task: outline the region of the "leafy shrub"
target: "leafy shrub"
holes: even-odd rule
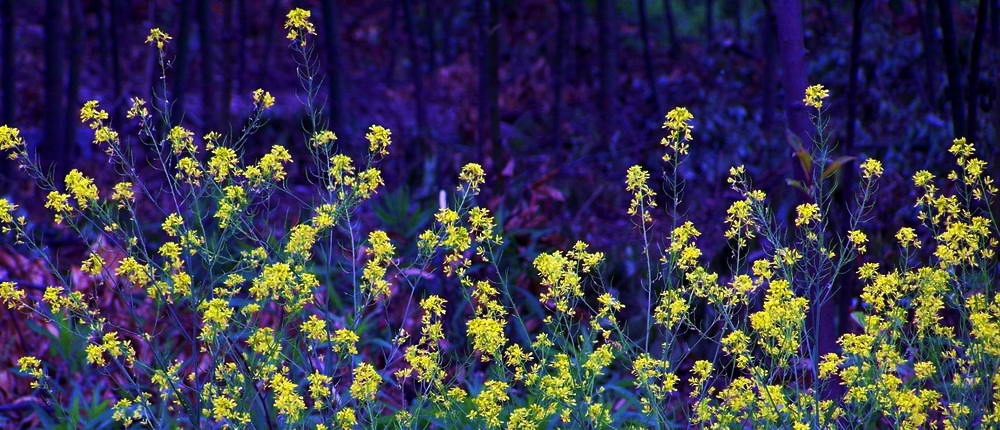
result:
[[[956,138],[949,150],[958,163],[943,189],[927,170],[913,174],[920,231],[904,226],[895,234],[902,257],[896,262],[873,259],[865,226],[877,201],[882,164],[873,158],[862,162],[856,199],[843,209],[842,233],[830,225],[835,204],[830,176],[845,163],[831,157],[822,85],[808,88],[804,101],[814,112],[815,142],[799,152],[811,201],[798,205],[793,222],[778,220],[742,165],[730,169],[729,186],[741,196],[723,215],[730,249],[728,274],[710,272],[699,248],[700,231],[681,216],[683,165],[691,146],[694,115],[679,107],[666,115],[662,181],[670,223],[666,246],[657,246],[653,213],[661,202],[648,170],[637,164],[626,171],[625,191],[633,197],[626,211],[643,237],[642,278],[628,281],[644,290],[645,306],[629,311],[605,284],[600,269],[605,256],[584,243],[539,254],[533,262],[545,316],[539,327],[525,321],[510,278],[498,262],[509,248],[492,212],[476,203],[486,172],[476,163],[461,168],[456,189],[443,200],[430,228],[415,237],[393,238],[383,230],[363,231],[356,212],[384,186],[377,164],[390,153],[391,131],[376,125],[369,128],[367,156],[358,161],[336,151],[337,136],[323,128],[311,41],[314,31],[308,11],[295,9],[285,24],[304,88],[306,158],[295,159],[287,148],[276,144],[254,162],[246,161],[244,148],[277,100],[263,89],[252,93],[253,109],[239,133],[211,132],[199,139],[172,118],[165,88],[150,102],[133,97],[127,117],[138,123],[140,148],[134,150],[115,130],[96,100],[85,103],[80,113],[121,181],[104,191],[78,169],[68,172],[61,188],[29,153],[17,128],[0,127],[0,148],[43,188],[54,222],[75,233],[95,250],[70,271],[59,266],[15,204],[0,199],[2,231],[44,260],[58,283],[37,294],[11,281],[0,283],[0,301],[49,326],[59,358],[19,357],[16,366],[45,403],[36,411],[48,423],[100,427],[112,420],[122,426],[353,428],[357,426],[486,428],[595,427],[748,427],[994,426],[1000,424],[1000,306],[995,295],[997,226],[991,205],[997,189],[971,143]],[[860,330],[839,337],[840,353],[821,353],[820,309],[848,281],[855,266],[864,308],[856,316]],[[96,389],[88,401],[66,374],[109,383],[115,397],[104,403]],[[165,76],[170,36],[154,28],[146,41],[156,49]],[[287,166],[305,162],[309,193],[288,185]],[[111,289],[119,312],[110,313],[97,300],[98,288]],[[433,295],[425,281],[439,270],[450,289]],[[393,326],[386,311],[402,307],[402,323]],[[75,287],[82,275],[92,280],[93,290]],[[418,331],[405,328],[419,316]],[[448,333],[456,320],[465,330]]]

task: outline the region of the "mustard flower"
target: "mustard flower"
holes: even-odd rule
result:
[[[298,385],[279,372],[273,375],[269,384],[275,392],[274,399],[274,407],[280,414],[284,415],[292,422],[298,421],[305,408],[304,400],[298,392]]]
[[[879,160],[872,158],[867,158],[861,165],[862,174],[863,178],[867,179],[871,179],[880,177],[883,173],[883,168],[882,164]]]
[[[73,197],[80,209],[86,209],[91,202],[97,200],[98,196],[98,190],[92,179],[85,176],[77,169],[72,169],[65,177],[66,188]]]
[[[134,201],[135,195],[133,189],[134,185],[130,182],[119,182],[112,187],[113,192],[111,197],[112,201],[116,201],[119,202],[119,207],[124,208],[127,203]]]
[[[331,393],[330,385],[332,384],[332,377],[322,374],[318,371],[314,371],[313,373],[307,376],[309,387],[310,396],[313,400],[314,408],[319,409],[324,408],[326,399],[330,397]]]
[[[199,338],[207,342],[213,342],[218,334],[223,332],[229,327],[229,323],[234,313],[234,309],[230,305],[227,299],[219,298],[214,298],[199,305],[198,308],[203,311],[202,318],[202,331]]]
[[[499,417],[504,403],[508,401],[509,397],[507,393],[508,388],[508,384],[501,381],[491,380],[484,383],[484,389],[473,400],[474,406],[466,416],[470,419],[477,419],[482,421],[487,428],[493,428],[501,426]]]
[[[219,207],[213,217],[219,220],[219,226],[223,229],[227,228],[238,212],[242,210],[248,202],[245,190],[241,186],[231,185],[223,189],[224,196],[219,201]]]
[[[912,247],[917,248],[921,248],[921,243],[917,236],[916,232],[913,228],[907,227],[903,227],[898,230],[895,236],[900,246],[904,248]]]
[[[502,349],[507,340],[504,333],[504,329],[506,325],[506,320],[502,319],[486,318],[476,318],[468,321],[467,335],[471,338],[473,349],[481,354],[481,361],[488,362],[493,354],[499,353]]]
[[[344,355],[348,354],[352,355],[358,353],[356,345],[359,340],[358,334],[357,336],[352,330],[344,328],[346,329],[340,329],[335,332],[333,336],[333,350],[339,354]]]
[[[391,131],[379,125],[371,125],[368,130],[365,136],[369,143],[369,152],[373,155],[379,155],[383,156],[388,155],[388,148],[391,143]]]
[[[468,163],[462,167],[459,176],[460,181],[465,182],[474,193],[478,193],[480,189],[480,185],[485,182],[485,174],[481,165],[476,163]]]
[[[151,44],[155,44],[158,50],[162,50],[166,42],[172,39],[172,37],[158,28],[151,28],[149,34],[144,43]]]
[[[285,247],[285,252],[294,257],[297,257],[303,260],[309,260],[311,257],[311,250],[317,240],[318,228],[311,225],[303,223],[293,227],[289,235],[289,239]]]
[[[797,226],[808,225],[815,221],[819,221],[821,216],[819,206],[814,203],[807,203],[805,204],[801,204],[796,207],[797,216],[795,220],[795,225]]]
[[[284,26],[285,29],[289,30],[286,37],[290,40],[299,40],[302,46],[306,45],[305,35],[314,35],[316,34],[314,25],[309,21],[311,16],[311,11],[306,10],[299,8],[295,8],[288,12]]]
[[[688,142],[692,141],[692,134],[693,126],[690,121],[695,117],[684,107],[675,107],[666,114],[662,128],[668,130],[668,135],[660,143],[674,153],[676,158],[687,154],[689,149]],[[663,161],[671,161],[671,155],[668,153],[663,156]]]
[[[54,219],[56,223],[61,223],[64,218],[64,215],[68,215],[74,208],[69,204],[70,195],[61,193],[54,191],[50,191],[47,196],[47,200],[44,207],[53,211],[54,213]]]
[[[100,273],[104,266],[104,260],[99,254],[95,253],[91,253],[88,258],[83,261],[81,265],[81,271],[89,274],[96,277]]]
[[[131,97],[130,100],[130,107],[125,116],[130,119],[138,117],[138,118],[142,119],[149,116],[148,108],[146,108],[146,101],[139,97]]]
[[[327,338],[326,321],[317,317],[316,315],[310,315],[309,318],[300,325],[300,330],[305,334],[307,339],[315,341],[325,341]]]
[[[823,99],[826,99],[829,95],[829,91],[824,88],[822,84],[817,84],[808,87],[805,92],[805,96],[803,102],[808,106],[818,109],[822,108],[823,104]]]
[[[196,148],[194,142],[193,132],[179,125],[172,127],[168,134],[168,140],[171,144],[171,147],[173,154],[178,155],[184,152],[195,152]]]
[[[41,368],[41,361],[37,358],[33,356],[24,356],[19,358],[17,362],[18,366],[18,371],[33,378],[31,385],[32,388],[39,388],[44,374]]]
[[[7,281],[5,282],[0,282],[0,302],[7,306],[7,308],[12,310],[24,306],[25,291],[17,288],[14,282]]]
[[[208,172],[216,182],[221,182],[238,172],[238,167],[239,159],[235,151],[230,148],[220,146],[212,149],[212,156],[209,160],[208,165]]]
[[[7,157],[13,160],[17,157],[18,153],[23,152],[25,145],[23,138],[20,135],[20,130],[16,128],[5,125],[0,125],[0,151],[10,151]]]
[[[357,424],[357,420],[355,412],[353,408],[344,408],[337,412],[335,417],[338,424],[341,430],[350,430],[354,428]]]
[[[848,232],[848,238],[849,242],[855,246],[859,253],[864,254],[866,251],[866,246],[868,239],[867,235],[863,232],[859,230],[852,230]]]
[[[253,91],[252,96],[253,101],[256,107],[263,110],[270,109],[274,105],[276,100],[269,92],[259,88]]]
[[[634,165],[628,169],[626,176],[626,191],[633,193],[628,212],[629,215],[636,215],[642,207],[642,212],[640,215],[644,221],[651,222],[652,218],[647,208],[656,207],[656,203],[654,199],[656,193],[649,187],[648,182],[650,176],[648,172],[639,165]]]
[[[353,398],[360,401],[374,401],[382,379],[374,367],[370,363],[362,362],[354,369],[353,373],[354,379],[350,387],[350,393]]]

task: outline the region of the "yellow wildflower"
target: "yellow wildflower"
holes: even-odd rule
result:
[[[803,101],[806,105],[818,109],[822,108],[823,104],[823,100],[829,96],[829,92],[820,84],[810,86],[806,89]]]

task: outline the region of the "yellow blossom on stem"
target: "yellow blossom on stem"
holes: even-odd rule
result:
[[[302,46],[306,45],[305,35],[314,35],[316,34],[314,25],[309,21],[311,16],[311,11],[306,10],[299,8],[295,8],[288,12],[284,26],[285,30],[289,30],[286,37],[290,40],[299,40]]]
[[[823,104],[823,100],[829,96],[829,91],[825,89],[823,85],[817,84],[808,87],[805,92],[805,96],[803,102],[808,106],[818,109],[822,108]]]
[[[151,28],[149,34],[144,43],[151,44],[155,44],[158,50],[162,50],[166,42],[172,39],[172,37],[158,28]]]

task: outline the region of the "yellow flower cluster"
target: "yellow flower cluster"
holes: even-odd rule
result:
[[[366,252],[370,257],[364,268],[362,276],[363,281],[362,290],[373,299],[377,300],[388,297],[391,293],[389,283],[385,278],[389,266],[392,262],[395,253],[395,249],[387,235],[384,231],[374,231],[369,234],[368,241],[369,247]]]
[[[158,28],[151,28],[149,34],[144,42],[147,44],[155,44],[158,50],[163,50],[164,46],[166,42],[172,39],[172,37]]]
[[[626,191],[631,192],[632,196],[628,211],[629,216],[639,214],[642,220],[647,223],[652,221],[652,217],[649,211],[649,208],[657,207],[654,198],[656,194],[649,186],[648,183],[650,176],[648,172],[639,165],[634,165],[628,169],[626,176]]]
[[[314,25],[309,20],[311,16],[311,11],[306,10],[299,8],[295,8],[288,12],[284,25],[284,29],[289,30],[286,37],[290,40],[300,41],[301,46],[306,46],[306,35],[315,35],[316,33]]]
[[[805,104],[816,109],[821,109],[823,106],[823,100],[829,97],[829,91],[820,84],[816,84],[806,88],[805,95],[803,102]]]
[[[350,387],[350,393],[353,398],[360,401],[374,401],[382,380],[381,376],[379,375],[374,366],[366,362],[362,362],[355,367],[353,374],[353,381]]]

